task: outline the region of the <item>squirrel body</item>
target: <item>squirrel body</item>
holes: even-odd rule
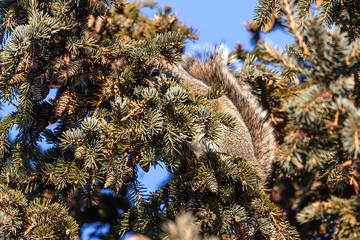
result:
[[[238,156],[246,159],[257,169],[261,176],[263,181],[265,181],[271,170],[272,163],[275,155],[275,141],[273,128],[267,118],[267,114],[262,108],[256,98],[251,92],[250,87],[243,83],[240,83],[233,75],[229,66],[235,62],[235,58],[230,57],[228,49],[222,46],[218,46],[208,53],[204,59],[199,55],[195,56],[185,55],[180,63],[173,68],[173,74],[181,81],[188,85],[191,90],[201,93],[206,93],[212,84],[220,84],[225,86],[227,94],[213,101],[213,105],[220,110],[232,115],[238,120],[235,129],[225,129],[220,137],[216,151],[227,154],[232,157]],[[201,142],[201,136],[195,136],[193,140],[189,145],[190,150],[198,157],[205,150],[205,146]]]

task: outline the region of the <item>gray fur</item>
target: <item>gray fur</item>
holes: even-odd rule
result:
[[[234,59],[229,56],[229,52],[223,45],[215,48],[206,55],[204,61],[199,55],[195,57],[188,55],[184,57],[182,62],[173,69],[174,74],[178,76],[180,80],[184,81],[192,90],[205,93],[211,85],[217,83],[226,86],[227,94],[219,99],[213,101],[214,106],[219,106],[220,110],[230,113],[238,119],[238,124],[235,130],[225,130],[219,140],[219,145],[217,151],[225,153],[231,156],[239,156],[244,158],[251,162],[261,175],[264,183],[270,172],[275,153],[275,141],[273,132],[273,128],[270,123],[266,118],[267,113],[262,108],[257,100],[250,91],[248,86],[240,82],[234,77],[228,65],[234,63]],[[197,156],[205,149],[200,147],[199,141],[200,136],[190,144],[191,149]]]

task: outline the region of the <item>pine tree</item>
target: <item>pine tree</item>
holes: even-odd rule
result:
[[[293,14],[293,6],[287,1],[259,1],[255,24],[247,26],[256,36],[258,47],[251,53],[244,52],[239,46],[236,52],[244,64],[237,76],[240,80],[250,83],[277,130],[279,156],[273,176],[273,199],[278,205],[271,201],[267,192],[260,184],[260,176],[247,160],[239,157],[223,158],[220,153],[208,151],[197,159],[184,144],[201,132],[204,143],[215,144],[221,129],[234,127],[233,116],[214,109],[210,101],[225,95],[222,86],[214,86],[206,93],[196,93],[166,70],[166,65],[180,61],[185,39],[197,39],[195,30],[178,21],[170,6],[160,9],[155,18],[150,19],[141,14],[141,7],[156,7],[156,2],[138,2],[73,0],[45,0],[0,1],[2,47],[0,51],[0,96],[4,106],[12,105],[15,109],[0,120],[0,236],[4,239],[73,239],[79,236],[79,228],[85,223],[98,222],[111,224],[106,239],[116,239],[130,231],[156,239],[196,239],[218,237],[225,239],[299,239],[298,231],[290,224],[296,225],[302,238],[317,237],[339,239],[356,239],[359,233],[358,214],[359,101],[358,63],[360,43],[358,39],[357,2],[333,1],[316,1],[320,14],[313,14],[309,9],[313,1],[296,1],[298,17]],[[137,179],[139,168],[146,170],[161,163],[173,176],[166,185],[150,195],[144,194],[144,188]],[[276,25],[285,26],[297,41],[282,52],[260,41],[259,26],[266,32]],[[276,198],[275,190],[283,188],[293,191]],[[48,98],[50,89],[57,93],[53,98]],[[50,145],[47,149],[41,148],[40,141]],[[15,137],[9,137],[9,130],[16,130]],[[268,65],[280,67],[277,71]]]
[[[274,172],[272,198],[286,211],[291,223],[296,225],[302,238],[341,239],[358,239],[359,235],[358,217],[359,167],[359,121],[358,117],[359,99],[359,59],[358,19],[359,1],[292,1],[296,4],[286,1],[260,1],[255,13],[254,32],[258,34],[260,28],[265,29],[269,26],[282,26],[294,36],[295,42],[287,47],[285,51],[281,51],[259,40],[257,49],[249,56],[238,50],[239,58],[244,59],[248,70],[240,73],[253,85],[255,91],[262,102],[268,102],[271,119],[278,130],[279,158]],[[271,69],[269,65],[276,66],[277,71]]]
[[[71,239],[78,235],[78,229],[83,223],[96,221],[111,223],[110,236],[118,236],[114,228],[118,215],[118,209],[126,209],[130,206],[126,194],[129,188],[137,188],[136,174],[140,158],[147,141],[158,142],[159,128],[163,129],[163,117],[150,100],[156,92],[153,88],[146,88],[151,67],[157,66],[160,56],[171,61],[178,59],[183,47],[183,41],[193,30],[179,23],[174,15],[163,17],[149,32],[154,31],[150,39],[144,40],[146,36],[140,32],[135,40],[108,39],[100,41],[87,36],[93,29],[88,28],[91,17],[104,18],[112,11],[123,11],[128,8],[133,8],[133,21],[146,20],[150,26],[152,20],[145,18],[138,9],[142,6],[136,3],[125,4],[120,1],[91,1],[87,0],[69,1],[43,1],[25,0],[23,1],[4,1],[0,2],[1,20],[1,60],[0,92],[1,100],[5,107],[11,105],[16,109],[0,120],[1,131],[0,148],[0,192],[0,235],[6,239],[20,239],[24,237],[58,239]],[[113,189],[113,194],[104,194],[100,191],[105,187]],[[46,99],[50,89],[55,90],[56,94],[52,99]],[[170,18],[174,21],[170,30],[164,22]],[[141,164],[143,168],[156,163],[149,160]],[[162,29],[163,35],[156,35],[155,27]],[[42,149],[40,142],[49,144],[49,149]],[[15,131],[15,137],[9,139],[9,130]],[[155,123],[155,127],[152,131],[145,127]],[[134,37],[128,29],[125,35]],[[170,82],[163,90],[170,88]]]

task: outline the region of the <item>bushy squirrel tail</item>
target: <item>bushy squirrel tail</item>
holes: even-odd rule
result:
[[[256,160],[253,164],[263,176],[261,177],[266,178],[270,174],[273,160],[275,155],[275,141],[272,124],[267,119],[267,114],[260,105],[256,98],[251,92],[250,87],[244,83],[240,83],[234,76],[230,67],[235,61],[235,59],[231,57],[227,48],[221,45],[216,47],[202,55],[198,54],[194,56],[185,55],[181,64],[181,68],[194,78],[199,80],[208,86],[215,84],[223,84],[226,88],[226,95],[232,102],[240,114],[250,134]]]

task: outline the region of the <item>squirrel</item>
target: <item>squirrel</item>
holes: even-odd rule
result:
[[[239,82],[232,73],[231,64],[235,63],[235,58],[230,56],[228,49],[222,45],[213,48],[208,54],[205,54],[205,60],[198,54],[197,56],[185,55],[181,62],[172,67],[171,73],[180,81],[183,81],[192,90],[201,93],[206,93],[212,84],[220,84],[225,86],[226,90],[226,95],[216,100],[212,100],[214,105],[220,110],[233,115],[237,120],[238,123],[234,129],[230,129],[224,130],[219,140],[219,144],[215,150],[221,153],[225,153],[229,156],[234,157],[238,156],[247,159],[258,171],[264,183],[271,171],[272,164],[275,154],[275,140],[273,128],[267,117],[267,113],[262,108],[256,98],[251,92],[250,87],[244,83]],[[205,147],[201,142],[201,136],[195,136],[189,146],[190,149],[198,158],[205,149]]]

